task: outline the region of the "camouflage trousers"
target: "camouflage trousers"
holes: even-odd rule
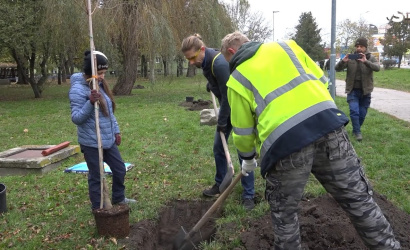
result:
[[[400,249],[400,243],[395,239],[391,226],[372,197],[373,192],[369,182],[365,175],[361,164],[344,128],[342,128],[328,134],[302,149],[277,162],[266,176],[266,186],[265,195],[270,205],[275,238],[274,239],[275,249],[301,249],[301,240],[297,213],[299,203],[310,174],[313,173],[316,178],[333,197],[348,215],[361,238],[369,249]]]

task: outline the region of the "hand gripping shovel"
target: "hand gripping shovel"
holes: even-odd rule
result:
[[[218,198],[214,203],[192,229],[187,233],[182,226],[177,235],[173,245],[173,249],[178,250],[187,250],[196,249],[196,245],[197,245],[202,241],[201,237],[195,237],[195,233],[197,233],[204,224],[208,221],[210,217],[223,203],[231,192],[235,186],[240,180],[242,176],[241,172],[231,183],[227,188]]]
[[[232,181],[233,176],[234,174],[234,170],[229,151],[225,136],[223,132],[220,132],[220,136],[222,141],[225,154],[227,162],[227,172],[224,178],[219,187],[220,194],[221,193],[223,193],[228,186],[229,186]],[[218,118],[218,111],[215,98],[215,96],[211,91],[212,102],[213,100],[213,105],[216,117]]]

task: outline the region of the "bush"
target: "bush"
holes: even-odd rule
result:
[[[382,64],[383,64],[384,69],[389,69],[395,66],[396,66],[397,63],[396,60],[390,59],[386,59],[388,60],[383,60]]]

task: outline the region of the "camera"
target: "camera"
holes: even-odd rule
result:
[[[348,57],[350,60],[356,60],[361,58],[363,56],[360,54],[349,54]]]

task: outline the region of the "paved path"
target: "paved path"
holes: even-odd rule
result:
[[[372,96],[370,108],[376,109],[381,112],[387,113],[400,119],[410,122],[410,93],[406,92],[388,89],[380,88],[375,87],[372,93]],[[341,80],[336,80],[336,95],[346,97],[345,90],[345,81]]]

